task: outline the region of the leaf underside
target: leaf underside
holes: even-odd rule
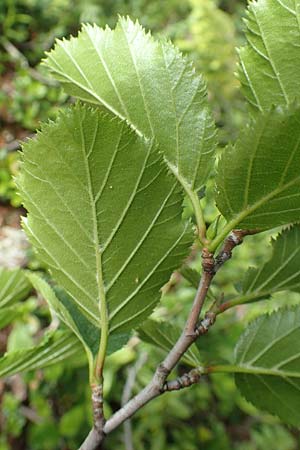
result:
[[[134,23],[128,18],[120,18],[114,31],[107,27],[103,30],[97,26],[85,25],[77,38],[71,37],[70,41],[58,40],[54,49],[48,54],[44,63],[50,70],[55,78],[62,83],[67,93],[82,100],[103,106],[117,116],[126,120],[142,135],[148,138],[155,138],[175,173],[179,176],[182,183],[197,191],[204,185],[213,165],[216,142],[215,128],[206,97],[206,88],[202,78],[196,76],[193,68],[171,43],[155,41],[138,23]]]
[[[244,396],[257,407],[276,415],[290,425],[300,426],[300,411],[299,407],[300,395],[300,306],[292,309],[281,309],[270,315],[263,315],[251,323],[241,337],[236,347],[236,360],[237,372],[235,376],[237,385]]]
[[[68,293],[77,305],[95,325],[99,327],[99,302],[104,301],[107,306],[111,332],[129,330],[150,314],[160,297],[159,289],[167,282],[171,274],[187,254],[192,238],[190,226],[181,222],[182,206],[182,193],[175,178],[168,174],[156,147],[138,136],[126,123],[94,109],[79,104],[60,114],[57,121],[44,126],[36,139],[29,142],[24,146],[23,162],[18,183],[25,205],[29,213],[23,225],[39,256],[50,268],[54,278]]]
[[[294,227],[285,230],[272,242],[273,248],[273,253],[270,259],[258,269],[251,268],[246,275],[243,287],[244,294],[256,292],[265,298],[274,293],[279,291],[288,290],[295,292],[300,292],[300,225],[295,225]]]
[[[300,109],[293,108],[289,109],[277,108],[259,116],[256,122],[252,122],[241,135],[235,146],[228,146],[223,153],[218,167],[217,182],[217,206],[228,221],[233,221],[233,227],[268,229],[298,221],[300,216]]]
[[[242,47],[239,52],[240,63],[239,68],[239,76],[242,86],[242,90],[249,103],[257,110],[263,111],[274,105],[280,105],[289,104],[299,97],[300,87],[300,7],[299,1],[289,0],[258,0],[250,3],[246,21],[247,29],[246,34],[248,42],[246,46]]]
[[[164,352],[168,352],[172,349],[179,338],[182,331],[179,327],[171,323],[166,322],[162,321],[158,321],[151,319],[147,319],[138,330],[139,335],[142,340],[164,351]],[[192,344],[182,357],[182,361],[186,364],[193,367],[197,367],[201,366],[201,362],[199,350],[195,344]]]

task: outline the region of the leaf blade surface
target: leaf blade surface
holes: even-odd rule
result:
[[[300,6],[298,2],[287,0],[259,0],[251,2],[248,8],[246,23],[247,27],[246,35],[248,43],[239,50],[239,76],[242,86],[242,90],[249,103],[257,110],[263,111],[274,105],[288,105],[299,97],[300,81]]]
[[[270,259],[258,269],[251,268],[246,275],[243,285],[243,291],[246,295],[252,292],[263,295],[265,294],[265,298],[275,292],[286,290],[296,292],[300,292],[300,228],[298,224],[291,228],[284,230],[272,243],[273,249],[273,253]]]
[[[278,416],[285,422],[296,426],[300,424],[299,402],[300,394],[300,348],[299,344],[300,332],[300,307],[290,309],[280,309],[270,315],[263,315],[251,323],[241,337],[236,347],[236,372],[235,377],[238,388],[246,398],[256,406]]]
[[[235,146],[230,146],[225,149],[219,162],[217,180],[217,203],[218,207],[227,220],[233,223],[233,227],[266,229],[298,221],[300,213],[300,197],[299,193],[300,179],[298,168],[300,161],[300,110],[291,106],[290,110],[278,108],[257,116],[240,136]]]
[[[139,137],[125,123],[104,114],[100,111],[79,104],[61,115],[57,122],[44,127],[36,139],[25,145],[22,172],[18,184],[29,213],[25,223],[25,228],[43,261],[50,267],[54,278],[68,293],[77,305],[95,325],[99,327],[99,301],[105,301],[107,306],[111,332],[127,330],[151,313],[159,298],[159,290],[168,280],[172,272],[186,255],[192,239],[190,226],[181,222],[182,195],[178,182],[168,173],[155,146]]]
[[[198,190],[204,185],[213,165],[216,141],[214,124],[206,97],[206,88],[202,79],[196,76],[192,67],[170,43],[155,41],[137,22],[133,23],[130,19],[120,18],[115,30],[107,28],[103,30],[96,26],[85,25],[76,39],[57,41],[55,49],[48,54],[44,63],[62,84],[68,93],[84,101],[102,105],[117,116],[128,121],[137,132],[148,138],[155,138],[174,171],[187,189]]]

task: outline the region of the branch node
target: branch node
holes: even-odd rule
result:
[[[207,333],[209,329],[214,323],[216,319],[216,313],[212,311],[207,311],[209,312],[206,312],[205,316],[200,322],[197,326],[195,332],[198,338],[198,336],[199,336]]]
[[[198,383],[201,377],[201,370],[199,369],[192,369],[190,372],[186,373],[174,380],[168,381],[165,382],[163,386],[161,391],[162,393],[164,392],[178,390],[189,387],[194,384]]]
[[[203,271],[212,275],[214,275],[215,271],[215,263],[213,255],[213,253],[210,253],[206,247],[204,247],[202,251],[202,265]]]
[[[163,387],[166,379],[170,373],[170,370],[165,367],[164,364],[161,363],[157,368],[156,373],[154,379],[155,377],[156,384],[156,388],[158,388],[159,392],[164,392]]]

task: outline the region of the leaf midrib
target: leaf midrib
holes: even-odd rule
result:
[[[97,218],[97,214],[94,195],[91,178],[89,163],[85,149],[85,142],[83,130],[82,125],[82,121],[80,121],[81,147],[82,154],[87,178],[89,196],[92,215],[93,234],[94,242],[94,248],[96,264],[96,280],[98,291],[98,302],[100,314],[101,334],[102,336],[105,329],[106,331],[108,326],[107,319],[107,313],[106,298],[104,290],[103,276],[102,269],[102,260],[100,250],[99,234]]]

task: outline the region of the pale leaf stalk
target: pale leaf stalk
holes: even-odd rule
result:
[[[208,241],[206,237],[206,226],[203,214],[203,212],[198,195],[195,191],[189,190],[188,194],[193,207],[195,217],[198,231],[198,236],[201,244],[203,245],[207,245]]]
[[[101,330],[99,349],[97,356],[95,367],[95,379],[96,383],[101,384],[103,383],[103,371],[106,353],[108,341],[108,336],[109,332],[108,327],[109,322],[108,319],[108,315],[106,306],[106,302],[101,300],[100,303]]]
[[[239,296],[233,299],[227,301],[221,304],[216,311],[217,316],[218,315],[236,306],[237,306],[254,302],[265,297],[266,299],[270,294],[270,292],[252,292],[252,293]]]
[[[202,369],[202,374],[219,373],[237,373],[248,374],[259,375],[282,376],[282,372],[279,370],[269,368],[245,366],[233,365],[218,365],[214,366],[208,367]],[[293,377],[298,378],[298,374],[294,372],[284,371],[285,376],[293,378]]]
[[[197,227],[198,234],[198,238],[200,242],[203,246],[208,244],[208,241],[206,237],[206,226],[204,218],[203,212],[197,192],[193,190],[187,182],[179,173],[178,168],[166,160],[165,161],[169,168],[174,175],[178,180],[183,187],[185,192],[190,200],[192,205]]]

